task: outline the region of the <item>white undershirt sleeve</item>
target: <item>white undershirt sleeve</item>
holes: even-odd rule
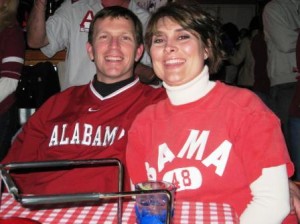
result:
[[[0,102],[1,102],[8,96],[16,90],[18,84],[18,80],[10,78],[4,77],[2,78],[0,78],[0,90],[1,88],[0,95]]]
[[[253,182],[250,186],[253,197],[253,199],[242,214],[240,218],[240,224],[281,224],[283,220],[290,212],[289,193],[288,177],[287,174],[286,165],[281,165],[276,167],[264,168],[260,177]]]

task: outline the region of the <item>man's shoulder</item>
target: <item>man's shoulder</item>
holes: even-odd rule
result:
[[[76,86],[72,86],[54,95],[54,101],[58,101],[68,99],[73,100],[79,97],[83,97],[84,93],[88,91],[89,87],[89,84],[84,84],[86,85]]]
[[[160,86],[149,85],[147,84],[139,83],[139,88],[144,89],[142,90],[146,93],[145,94],[152,95],[156,95],[160,96],[158,95],[166,96],[166,92],[164,88]]]
[[[163,99],[166,98],[166,94],[164,89],[160,87],[156,88],[152,86],[138,82],[135,85],[125,91],[124,92],[122,97],[130,101],[134,101],[136,105],[143,106],[145,106],[158,102]]]

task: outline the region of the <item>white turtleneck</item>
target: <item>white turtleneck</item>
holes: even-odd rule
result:
[[[240,217],[240,224],[280,224],[288,212],[289,206],[289,199],[288,180],[286,168],[286,165],[273,166],[275,167],[264,168],[262,171],[262,175],[249,185],[253,196],[252,200],[248,205],[248,206]],[[208,66],[205,66],[199,75],[189,82],[179,86],[170,86],[163,81],[163,85],[166,89],[168,97],[173,105],[182,105],[196,101],[208,94],[213,89],[216,84],[215,82],[209,80]],[[275,213],[277,215],[271,215]]]
[[[184,84],[179,86],[170,86],[164,82],[163,81],[163,86],[165,87],[167,94],[170,100],[173,105],[180,105],[196,101],[204,96],[209,92],[212,90],[216,83],[212,81],[209,81],[209,78],[208,67],[206,66],[205,65],[201,73],[192,80],[187,83]]]

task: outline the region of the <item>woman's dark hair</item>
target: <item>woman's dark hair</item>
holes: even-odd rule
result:
[[[107,18],[124,18],[133,22],[135,31],[135,37],[138,45],[144,44],[143,43],[143,28],[141,23],[139,19],[133,12],[126,8],[119,6],[110,6],[112,7],[107,7],[97,12],[92,22],[91,23],[88,35],[88,41],[91,45],[93,40],[94,26],[96,21],[99,20]]]
[[[216,73],[218,70],[222,62],[224,57],[224,53],[221,38],[222,34],[221,29],[221,25],[219,21],[209,14],[203,11],[199,4],[188,4],[169,3],[164,6],[160,7],[152,16],[148,24],[145,36],[146,49],[149,51],[151,47],[152,43],[152,39],[153,35],[157,32],[157,24],[159,20],[166,17],[169,18],[177,23],[185,29],[199,37],[199,39],[203,42],[205,46],[208,50],[208,58],[205,63],[207,64],[211,73]]]

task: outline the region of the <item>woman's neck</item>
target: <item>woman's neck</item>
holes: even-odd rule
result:
[[[167,94],[170,100],[173,105],[181,105],[193,102],[201,98],[207,94],[215,85],[215,82],[209,81],[209,78],[208,67],[206,66],[205,65],[201,73],[195,78],[189,82],[179,86],[169,86],[165,83],[163,81],[163,85],[166,89]]]

